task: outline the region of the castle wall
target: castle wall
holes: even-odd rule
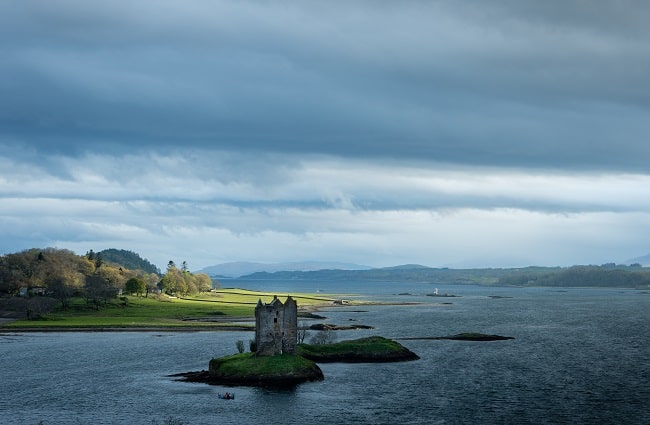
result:
[[[289,296],[284,304],[276,297],[270,304],[262,304],[260,299],[255,309],[256,325],[256,338],[257,348],[256,355],[265,356],[287,353],[291,354],[295,353],[297,342],[297,303]]]

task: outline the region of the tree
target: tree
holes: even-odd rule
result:
[[[305,340],[308,335],[308,329],[307,325],[303,322],[301,322],[298,327],[297,330],[297,343],[300,344],[304,343]]]
[[[125,292],[132,294],[134,293],[140,296],[146,291],[146,286],[144,280],[137,277],[132,277],[126,281],[125,286]]]
[[[148,297],[148,294],[153,291],[157,288],[157,285],[160,280],[160,277],[155,273],[150,273],[150,274],[144,277],[143,279],[145,282],[145,289],[146,287],[145,297]]]
[[[183,262],[183,269],[178,269],[173,261],[170,260],[168,264],[167,271],[163,276],[160,282],[160,286],[163,291],[168,294],[178,294],[183,296],[205,291],[211,289],[211,281],[209,276],[200,274],[196,275],[192,274],[187,268],[187,263]]]
[[[98,274],[112,286],[116,289],[123,289],[127,278],[126,274],[122,268],[108,265],[104,264],[102,267],[96,270],[96,274]]]
[[[45,296],[32,296],[26,300],[26,312],[27,320],[39,319],[43,314],[51,312],[55,307],[57,303],[55,299]]]
[[[160,283],[161,285],[161,289],[166,293],[170,295],[180,294],[184,293],[185,287],[185,281],[181,272],[176,267],[174,263],[170,261],[166,272],[161,279]]]
[[[94,275],[86,277],[85,291],[87,304],[93,304],[96,310],[98,310],[102,304],[107,304],[109,300],[117,296],[118,290],[104,277],[100,274],[94,274]]]
[[[65,310],[69,309],[71,299],[75,293],[75,288],[71,285],[67,284],[63,278],[56,276],[58,277],[53,277],[47,280],[47,285],[52,294],[61,304],[62,309]]]
[[[332,344],[337,339],[333,331],[329,329],[325,329],[318,332],[310,339],[310,344]]]
[[[60,250],[52,248],[48,248],[40,253],[37,258],[38,267],[37,273],[41,276],[43,282],[56,299],[60,301],[63,309],[67,309],[70,304],[70,299],[75,295],[81,292],[84,284],[85,278],[83,271],[85,268],[79,256],[68,250]]]
[[[212,281],[210,277],[206,274],[204,273],[199,273],[195,275],[196,288],[197,287],[199,293],[211,291],[212,287]]]

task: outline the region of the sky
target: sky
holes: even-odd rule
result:
[[[163,269],[169,260],[187,262],[192,270],[227,262],[340,261],[378,267],[414,263],[435,267],[487,267],[560,266],[620,262],[650,253],[650,25],[650,2],[629,0],[356,1],[95,0],[6,0],[0,2],[0,255],[37,247],[58,247],[81,253],[111,248],[132,250]]]

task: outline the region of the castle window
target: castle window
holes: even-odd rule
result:
[[[275,318],[274,319],[274,323],[277,323],[278,321],[277,317]]]

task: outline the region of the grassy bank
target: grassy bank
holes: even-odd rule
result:
[[[88,329],[99,328],[182,328],[209,329],[216,328],[227,329],[231,327],[254,326],[233,322],[251,320],[254,315],[254,309],[259,299],[266,303],[270,302],[275,294],[283,300],[288,294],[277,294],[237,289],[225,289],[190,298],[172,298],[163,295],[149,298],[129,296],[126,303],[118,299],[113,300],[97,310],[86,303],[84,299],[74,299],[70,307],[65,310],[59,308],[37,320],[19,320],[3,325],[0,329],[39,329],[74,328]],[[331,304],[335,298],[313,294],[291,294],[301,307]]]

